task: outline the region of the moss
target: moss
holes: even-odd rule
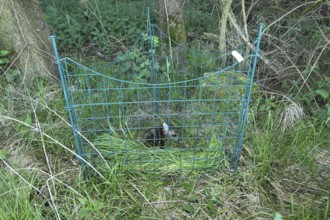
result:
[[[224,97],[225,97],[229,98],[233,96],[237,96],[241,97],[243,93],[244,93],[246,88],[250,83],[249,84],[250,80],[245,74],[238,72],[224,72],[217,74],[210,72],[212,73],[205,73],[204,76],[205,77],[202,81],[202,92],[206,94],[216,92],[216,94],[217,98]],[[253,83],[252,92],[253,94],[258,88],[257,83]],[[230,88],[228,87],[231,86]]]
[[[12,46],[9,46],[12,44],[14,37],[11,36],[17,32],[13,32],[14,28],[14,26],[8,24],[8,19],[12,18],[11,17],[11,14],[9,6],[10,1],[5,1],[3,4],[3,8],[1,9],[0,22],[0,46],[2,49],[11,50],[12,50]]]
[[[183,21],[178,21],[175,16],[170,16],[169,19],[170,27],[169,25],[170,33],[170,37],[175,41],[180,44],[185,44],[186,42],[185,28],[184,23]]]
[[[185,26],[183,21],[179,21],[175,16],[169,16],[169,25],[165,19],[164,21],[161,26],[162,26],[163,30],[168,30],[168,25],[169,27],[169,33],[171,40],[179,44],[184,44],[186,43]]]

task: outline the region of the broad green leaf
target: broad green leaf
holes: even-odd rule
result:
[[[322,96],[324,99],[329,98],[329,92],[323,89],[318,89],[320,90],[317,90],[314,92]]]
[[[7,58],[1,58],[0,61],[0,65],[2,64],[6,64],[10,62],[9,61]]]
[[[195,211],[195,207],[189,204],[184,204],[183,207],[184,210],[189,213],[193,213]]]
[[[9,54],[11,52],[4,50],[0,50],[0,56],[5,56]]]
[[[167,186],[168,187],[164,187],[164,191],[169,194],[172,195],[173,193],[173,192],[172,188]]]

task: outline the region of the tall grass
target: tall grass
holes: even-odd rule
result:
[[[30,186],[21,180],[18,176],[13,173],[11,173],[9,169],[4,168],[0,161],[0,166],[2,166],[0,170],[0,206],[0,219],[42,219],[42,204],[37,204],[34,199],[31,199],[31,194],[36,194],[35,190]],[[27,177],[29,182],[36,182],[37,180],[35,175],[31,175],[33,176]]]
[[[117,164],[102,169],[102,176],[92,175],[87,180],[80,174],[79,163],[69,149],[73,150],[70,128],[63,110],[62,97],[54,96],[49,100],[49,94],[60,89],[55,87],[49,92],[49,85],[37,80],[37,86],[26,95],[18,94],[25,105],[30,107],[16,115],[15,122],[4,114],[6,109],[2,109],[1,120],[5,121],[12,135],[18,139],[15,148],[25,148],[36,159],[24,170],[14,158],[21,152],[24,158],[23,151],[13,151],[13,147],[8,141],[1,147],[10,151],[11,155],[1,160],[0,181],[0,216],[4,219],[114,219],[122,218],[181,219],[271,219],[280,216],[284,219],[327,219],[329,212],[329,183],[325,180],[328,176],[324,167],[325,158],[319,156],[319,151],[326,143],[320,141],[321,134],[319,129],[303,119],[284,131],[279,120],[281,112],[275,111],[259,112],[261,103],[252,104],[244,146],[237,174],[220,171],[198,172],[187,172],[179,176],[173,173],[133,171],[126,167]],[[30,122],[21,115],[31,114]],[[36,125],[36,116],[40,126]],[[24,125],[30,129],[23,129]],[[15,132],[22,134],[15,136]]]

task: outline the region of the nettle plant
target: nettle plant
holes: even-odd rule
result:
[[[12,94],[16,91],[15,86],[13,85],[15,80],[19,78],[20,74],[20,73],[19,69],[13,67],[9,57],[10,53],[9,51],[5,50],[0,50],[0,94],[3,98],[1,102],[0,103],[0,111],[1,113],[1,109],[11,109],[13,106]]]
[[[308,66],[304,72],[305,73],[311,72],[314,75],[318,77],[313,80],[313,82],[310,86],[310,92],[305,93],[303,99],[306,104],[307,108],[312,112],[316,119],[319,123],[324,124],[330,129],[330,122],[329,124],[330,118],[330,77],[322,72],[327,70],[321,70],[318,64],[313,67]]]
[[[138,48],[131,51],[129,51],[118,57],[117,57],[115,61],[120,62],[124,62],[125,73],[133,73],[131,77],[133,81],[138,82],[145,83],[149,82],[149,81],[152,76],[152,67],[157,71],[166,69],[166,67],[161,67],[158,62],[155,62],[154,66],[151,66],[152,60],[151,62],[150,58],[143,48]],[[148,53],[155,54],[156,50],[159,46],[159,38],[156,36],[149,36],[146,34],[142,34],[142,40],[144,44],[143,46],[146,48]],[[150,44],[152,45],[150,48]]]
[[[15,80],[19,76],[20,72],[17,68],[11,68],[10,61],[8,57],[10,53],[9,51],[5,50],[0,50],[0,76],[4,76],[7,83],[9,83]]]
[[[0,95],[1,99],[0,104],[0,114],[9,114],[13,115],[15,113],[15,100],[11,97],[13,97],[16,91],[15,85],[15,81],[19,78],[20,74],[19,69],[13,67],[10,58],[10,52],[7,50],[0,50]],[[14,122],[10,121],[5,121],[0,119],[0,126],[1,134],[0,139],[6,137],[10,135],[13,129],[16,126]],[[5,159],[8,155],[8,150],[0,150],[0,158]]]
[[[313,95],[316,101],[319,103],[320,111],[318,111],[316,115],[317,119],[323,123],[325,123],[328,128],[330,128],[330,77],[326,76],[325,75],[324,79],[316,81],[313,86]]]
[[[321,72],[319,65],[315,65],[314,67],[307,66],[303,73],[307,76],[310,72],[315,77],[310,85],[310,89],[303,89],[297,96],[298,101],[304,104],[306,111],[316,119],[319,124],[325,124],[330,129],[330,77],[323,72],[329,70],[322,70]],[[291,81],[285,81],[282,86],[285,89],[289,89],[292,85],[294,88],[289,96],[293,96],[296,91],[299,87],[296,82]]]
[[[44,8],[47,22],[51,31],[60,41],[60,49],[67,52],[90,53],[97,50],[104,54],[111,54],[123,50],[124,46],[132,44],[139,35],[145,28],[145,23],[141,16],[144,12],[140,10],[143,6],[140,1],[134,1],[122,3],[110,4],[106,1],[97,1],[97,6],[92,3],[88,4],[88,7],[83,4],[77,4],[77,1],[61,1],[57,0],[53,1],[45,0],[40,1]]]

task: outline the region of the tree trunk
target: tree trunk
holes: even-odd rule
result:
[[[177,43],[182,44],[186,43],[186,37],[183,13],[184,0],[159,0],[159,11],[160,25],[164,31],[166,33],[170,36],[172,40],[176,41]]]
[[[159,18],[160,26],[163,30],[171,39],[172,40],[168,42],[171,49],[171,41],[174,41],[179,44],[178,47],[178,55],[179,63],[182,64],[184,56],[183,55],[183,49],[184,45],[186,42],[186,35],[184,21],[184,13],[183,8],[184,4],[184,0],[159,0]]]
[[[35,77],[40,76],[50,78],[59,78],[54,64],[54,59],[52,59],[52,46],[49,37],[49,31],[44,19],[44,15],[38,1],[14,0],[0,0],[0,49],[7,50],[14,54],[14,65],[20,70],[23,83],[29,85]]]

